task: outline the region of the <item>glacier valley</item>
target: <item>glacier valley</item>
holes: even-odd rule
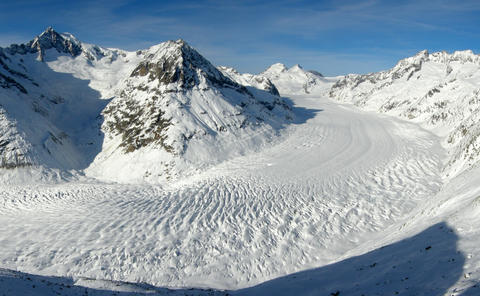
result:
[[[165,42],[145,50],[130,52],[84,43],[68,33],[59,34],[50,28],[29,43],[0,49],[0,223],[0,291],[5,295],[142,295],[147,294],[190,295],[479,295],[480,287],[479,233],[480,201],[480,130],[478,125],[480,82],[480,57],[468,51],[451,54],[423,52],[401,61],[390,71],[341,77],[325,77],[318,72],[276,64],[258,75],[241,74],[229,67],[215,67],[183,40]]]

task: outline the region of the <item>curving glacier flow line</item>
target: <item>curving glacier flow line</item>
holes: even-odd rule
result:
[[[187,179],[161,186],[131,185],[80,182],[51,185],[0,186],[0,267],[44,275],[70,276],[134,282],[146,282],[153,285],[171,287],[209,287],[221,289],[240,289],[298,271],[325,265],[371,239],[410,212],[427,197],[437,191],[442,185],[439,169],[444,153],[438,137],[414,124],[377,114],[365,112],[316,96],[292,96],[295,106],[304,109],[303,119],[281,131],[281,141],[256,153],[232,159]]]

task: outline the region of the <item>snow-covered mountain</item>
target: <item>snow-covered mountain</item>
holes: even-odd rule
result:
[[[289,69],[284,64],[278,63],[271,66],[260,74],[260,76],[265,76],[276,85],[281,95],[304,94],[323,94],[324,92],[329,90],[333,83],[334,83],[342,77],[325,77],[319,72],[312,70],[307,71],[297,64]]]
[[[480,56],[474,54],[470,51],[462,51],[451,54],[440,52],[430,54],[425,50],[412,57],[401,60],[391,70],[363,75],[348,75],[336,83],[329,92],[330,97],[339,100],[353,103],[357,106],[397,116],[420,123],[443,138],[444,144],[449,150],[449,159],[444,170],[447,175],[452,176],[459,173],[480,160],[480,88],[478,84],[480,77]]]
[[[5,168],[30,167],[24,172],[48,172],[49,177],[75,174],[79,170],[84,170],[87,175],[101,178],[128,181],[146,179],[154,182],[179,176],[187,171],[194,171],[222,161],[232,156],[255,151],[275,137],[276,130],[292,118],[290,108],[275,92],[242,85],[225,76],[183,40],[166,42],[142,51],[128,52],[84,43],[68,33],[60,34],[49,28],[27,44],[15,45],[0,50],[0,62],[4,68],[0,70],[0,92],[2,108],[0,166]]]

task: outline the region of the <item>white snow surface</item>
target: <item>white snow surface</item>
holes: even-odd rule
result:
[[[443,174],[447,177],[454,177],[480,160],[480,83],[480,57],[469,50],[451,53],[439,52],[430,54],[426,51],[422,51],[413,57],[400,60],[395,67],[387,71],[362,75],[350,74],[338,81],[329,92],[330,97],[338,100],[352,103],[359,107],[404,118],[418,123],[442,137],[442,144],[448,150],[449,156]]]
[[[31,42],[42,49],[38,52],[19,53],[18,46],[0,50],[0,60],[4,66],[0,71],[0,132],[0,167],[30,166],[25,174],[16,174],[17,170],[10,170],[0,176],[0,182],[10,184],[32,180],[49,182],[70,179],[92,178],[108,181],[132,183],[150,183],[187,177],[229,158],[254,152],[276,141],[278,129],[292,120],[294,115],[279,95],[248,85],[248,89],[226,77],[191,47],[182,40],[165,42],[142,51],[128,52],[117,49],[109,49],[82,42],[67,32],[60,35],[50,28]],[[50,47],[61,38],[79,47],[77,55],[58,51]]]
[[[360,111],[319,97],[298,96],[292,98],[299,118],[297,123],[283,130],[280,143],[246,156],[236,157],[188,179],[159,186],[72,182],[54,185],[38,184],[1,187],[0,244],[2,248],[0,259],[2,267],[36,274],[70,276],[146,283],[168,287],[211,287],[219,289],[237,289],[252,286],[274,278],[302,270],[323,266],[373,238],[380,232],[399,220],[440,189],[442,182],[438,172],[444,155],[438,137],[411,123]]]

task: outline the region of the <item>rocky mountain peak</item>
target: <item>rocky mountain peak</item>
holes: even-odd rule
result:
[[[231,88],[240,92],[248,92],[245,88],[225,76],[215,67],[192,47],[183,40],[180,39],[176,41],[171,40],[150,48],[145,55],[145,59],[132,71],[131,77],[137,77],[148,76],[148,82],[158,81],[159,85],[168,85],[175,84],[178,92],[197,86],[203,81],[212,86],[223,88]]]
[[[49,26],[45,31],[26,44],[16,45],[18,44],[13,44],[5,50],[12,55],[19,54],[23,55],[29,53],[38,53],[38,61],[44,61],[45,51],[54,48],[57,52],[70,54],[73,56],[79,55],[82,51],[81,45],[76,42],[70,38],[66,38],[62,35],[58,33]]]
[[[80,46],[70,40],[65,38],[60,34],[55,31],[49,26],[43,33],[30,42],[30,52],[39,52],[39,60],[43,61],[44,51],[54,48],[60,53],[68,53],[74,56],[79,55],[82,51]]]

